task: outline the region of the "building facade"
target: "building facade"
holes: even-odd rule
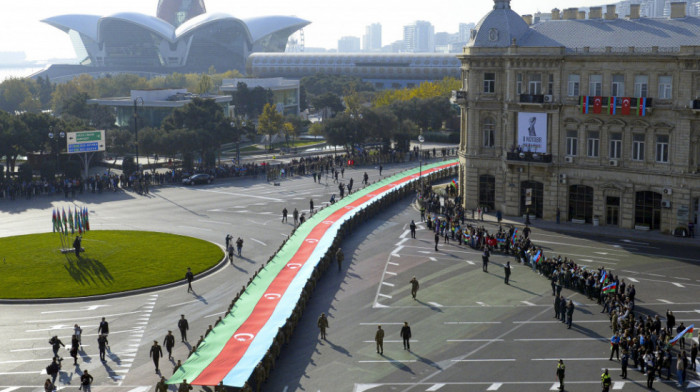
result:
[[[381,51],[382,45],[382,28],[381,24],[377,23],[373,23],[365,27],[365,33],[362,39],[362,50],[365,52],[376,52]]]
[[[338,53],[357,53],[361,51],[361,41],[359,37],[351,36],[345,36],[338,39],[337,49]]]
[[[435,49],[435,37],[434,27],[430,22],[424,21],[417,21],[410,25],[404,26],[403,37],[403,46],[402,51],[410,53],[432,53]]]
[[[496,0],[494,8],[476,27],[461,55],[463,88],[455,96],[462,109],[460,153],[460,190],[468,209],[484,206],[512,215],[530,214],[542,219],[567,221],[669,232],[697,221],[700,208],[700,46],[700,19],[686,16],[684,3],[678,4],[668,19],[639,18],[639,5],[631,5],[630,18],[620,19],[611,5],[603,16],[601,7],[591,7],[587,20],[581,20],[578,9],[552,10],[552,21],[531,26],[528,16],[521,17],[511,10],[509,1]]]

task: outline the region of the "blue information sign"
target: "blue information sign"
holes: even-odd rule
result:
[[[94,152],[99,150],[99,142],[90,142],[86,143],[70,144],[68,146],[68,153],[92,152]]]

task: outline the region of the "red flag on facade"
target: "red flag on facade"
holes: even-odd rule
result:
[[[627,97],[623,97],[622,99],[621,97],[621,114],[624,115],[630,115],[631,107],[631,98]]]
[[[601,114],[602,112],[602,97],[596,96],[594,99],[593,112],[596,114]]]

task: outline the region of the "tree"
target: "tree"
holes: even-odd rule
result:
[[[279,113],[273,105],[268,103],[264,107],[262,113],[258,118],[258,133],[265,135],[268,135],[269,141],[269,149],[272,150],[272,138],[273,134],[282,131],[284,120],[283,116]]]
[[[193,98],[193,100],[181,108],[174,110],[172,114],[163,121],[163,128],[166,133],[173,133],[171,141],[178,147],[177,151],[184,154],[193,150],[198,151],[203,159],[218,149],[221,143],[230,142],[234,139],[229,120],[224,114],[223,108],[212,99]]]
[[[36,147],[34,137],[26,137],[29,132],[27,126],[16,116],[11,115],[5,112],[0,112],[0,156],[5,156],[6,162],[6,166],[10,172],[14,172],[16,160],[19,155],[24,155]]]
[[[344,106],[340,96],[330,92],[321,95],[313,99],[312,100],[312,104],[316,110],[322,110],[326,108],[331,109],[331,116],[333,116],[333,113],[338,113],[344,110]]]
[[[24,79],[16,78],[11,78],[4,81],[0,84],[0,109],[12,113],[18,112],[25,109],[24,108],[27,103],[32,101],[33,97],[29,88],[28,84]]]
[[[209,93],[213,86],[212,81],[210,76],[206,74],[202,74],[200,77],[196,92],[196,93],[201,95]]]

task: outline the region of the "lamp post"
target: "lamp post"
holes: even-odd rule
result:
[[[422,145],[425,139],[424,138],[422,134],[418,136],[419,146],[419,169],[420,189],[421,194],[422,196],[423,189],[422,168]]]
[[[139,158],[138,132],[138,108],[139,102],[142,109],[144,105],[144,100],[140,97],[136,97],[133,102],[133,107],[134,111],[133,115],[134,119],[135,143],[136,153],[136,163],[137,169],[140,173]]]
[[[241,127],[245,127],[246,126],[246,122],[241,120],[240,118],[236,117],[235,120],[230,123],[231,127],[237,130],[238,134],[236,138],[236,164],[240,166],[240,142],[241,134],[240,136]]]
[[[527,164],[527,185],[531,187],[530,180],[530,163],[532,159],[538,159],[539,157],[538,153],[533,153],[528,157],[525,152],[519,152],[519,156],[522,160],[526,160]],[[527,225],[531,224],[529,214],[530,216],[530,207],[529,207],[532,203],[532,187],[526,189],[526,206],[528,206],[526,209],[526,215],[525,224]],[[530,198],[528,200],[528,193],[530,194]]]
[[[53,130],[53,126],[50,126],[48,136],[51,140],[53,145],[56,156],[56,169],[58,173],[60,170],[60,163],[59,159],[60,149],[60,140],[65,138],[66,135],[65,132],[61,131],[54,134]]]

